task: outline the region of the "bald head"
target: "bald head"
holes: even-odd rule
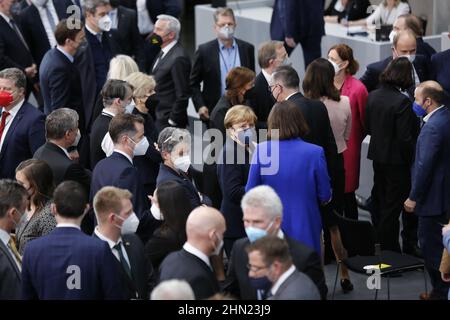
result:
[[[401,56],[405,56],[409,55],[411,56],[416,54],[416,46],[417,48],[416,35],[410,30],[405,30],[397,33],[394,38],[393,43],[393,57],[396,58]]]
[[[432,112],[435,109],[439,107],[444,104],[445,98],[445,93],[442,87],[438,82],[434,81],[427,81],[422,83],[416,88],[415,93],[415,99],[416,103],[422,106],[426,111],[428,113]]]

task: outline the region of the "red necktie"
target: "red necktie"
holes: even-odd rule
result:
[[[0,140],[1,140],[4,129],[6,124],[6,120],[7,118],[10,114],[9,112],[5,111],[3,111],[2,114],[0,125]]]

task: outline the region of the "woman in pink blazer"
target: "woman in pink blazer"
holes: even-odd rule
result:
[[[354,77],[359,68],[359,64],[354,58],[352,49],[348,46],[344,44],[334,45],[329,51],[328,56],[329,61],[334,65],[336,73],[334,82],[336,87],[340,90],[341,95],[349,97],[352,116],[352,124],[350,138],[347,144],[347,149],[343,152],[345,173],[345,199],[344,214],[347,218],[358,219],[358,211],[355,196],[355,192],[359,186],[360,167],[361,145],[366,135],[364,125],[365,111],[368,93],[363,83]]]

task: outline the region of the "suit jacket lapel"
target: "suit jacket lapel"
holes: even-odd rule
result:
[[[4,140],[2,148],[0,151],[0,159],[2,159],[6,152],[5,152],[9,143],[10,138],[19,122],[20,122],[23,115],[23,111],[24,105],[26,102],[24,102],[24,103],[20,108],[18,112],[14,118],[12,123],[8,130]]]
[[[168,61],[169,58],[173,53],[178,46],[179,45],[178,43],[173,47],[164,55],[162,57],[158,62],[158,63],[155,68],[154,68],[152,72],[153,74],[164,64]],[[155,62],[156,64],[156,59]]]
[[[21,273],[17,266],[17,265],[14,259],[11,255],[8,249],[0,239],[0,251],[2,251],[5,256],[6,256],[13,267],[19,280],[21,279]]]
[[[239,52],[240,62],[241,62],[241,66],[245,66],[248,65],[248,61],[247,56],[242,47],[240,41],[239,41],[236,39],[237,48]]]
[[[216,72],[217,77],[221,82],[221,77],[220,58],[219,59],[220,51],[219,44],[218,40],[215,40],[214,43],[214,52],[216,52],[216,54],[211,54],[210,57],[214,72]]]

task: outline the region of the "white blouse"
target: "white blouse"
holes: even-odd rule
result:
[[[398,5],[390,10],[387,6],[380,4],[377,8],[367,19],[367,25],[369,26],[373,24],[393,25],[396,19],[400,16],[404,14],[408,14],[410,11],[410,6],[406,3],[400,2]]]

